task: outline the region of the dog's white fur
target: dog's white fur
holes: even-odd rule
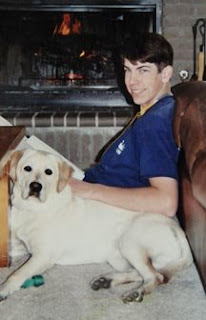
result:
[[[10,294],[19,289],[26,279],[42,273],[55,264],[79,264],[108,262],[116,271],[111,274],[93,279],[90,286],[94,289],[107,288],[114,285],[129,282],[134,282],[134,288],[122,295],[125,302],[142,300],[143,294],[151,292],[156,286],[169,280],[173,274],[189,265],[192,261],[191,253],[183,231],[175,220],[156,214],[148,214],[135,213],[92,200],[84,199],[72,195],[68,182],[73,170],[58,157],[45,152],[28,149],[23,151],[17,151],[12,154],[10,162],[10,176],[13,182],[13,188],[11,198],[11,257],[28,252],[31,257],[0,286],[0,300],[4,299]],[[41,191],[31,191],[31,186],[33,182],[41,185]]]

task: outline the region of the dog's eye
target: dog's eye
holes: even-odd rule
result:
[[[30,166],[26,166],[25,165],[24,170],[28,172],[32,171],[32,168]]]
[[[53,173],[51,169],[46,169],[45,171],[46,175],[52,175],[52,173]]]

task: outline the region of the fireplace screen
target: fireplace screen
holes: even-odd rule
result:
[[[132,32],[150,31],[161,32],[161,0],[131,0],[120,1],[112,0],[108,1],[104,0],[72,0],[68,1],[62,0],[57,1],[53,0],[22,1],[12,0],[6,1],[0,0],[0,88],[1,108],[27,108],[38,109],[47,106],[57,108],[85,108],[100,107],[117,107],[128,106],[128,100],[120,86],[120,82],[118,76],[115,49],[124,36]]]
[[[0,12],[1,41],[0,68],[0,83],[11,85],[29,86],[33,88],[52,86],[97,85],[114,86],[116,78],[115,74],[114,53],[115,46],[121,41],[123,35],[132,32],[153,30],[153,25],[154,19],[151,13],[145,12],[107,12],[80,12],[76,13],[72,12]]]

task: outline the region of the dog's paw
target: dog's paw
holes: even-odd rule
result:
[[[90,285],[93,290],[106,289],[110,288],[112,279],[107,278],[103,276],[96,278],[91,281],[90,284]]]
[[[8,295],[4,287],[4,285],[0,285],[0,302],[6,299]]]
[[[124,294],[122,297],[123,302],[129,304],[127,303],[136,302],[142,302],[144,297],[144,290],[137,288],[139,289],[135,288],[137,289],[132,289],[132,290]]]
[[[0,294],[0,302],[1,302],[7,299],[7,296],[5,296],[1,295],[1,292]]]
[[[0,301],[3,301],[4,300],[15,291],[19,289],[16,285],[17,284],[10,282],[9,280],[0,285]]]

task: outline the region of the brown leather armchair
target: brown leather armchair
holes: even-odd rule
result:
[[[178,216],[185,230],[193,253],[194,259],[205,289],[206,291],[206,82],[200,82],[187,82],[179,84],[173,87],[172,90],[176,100],[176,110],[174,120],[174,132],[175,140],[182,150],[179,166],[180,176],[180,202]]]

